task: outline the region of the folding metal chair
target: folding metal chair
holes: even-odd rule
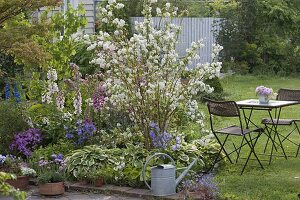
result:
[[[230,155],[235,152],[237,153],[236,162],[238,162],[240,155],[242,147],[247,146],[250,148],[250,151],[242,169],[241,173],[242,175],[248,162],[252,154],[254,155],[259,164],[262,169],[264,169],[255,151],[255,146],[263,130],[262,128],[248,129],[243,128],[240,112],[236,102],[232,101],[215,101],[206,99],[210,117],[211,130],[216,138],[221,147],[220,151],[219,151],[217,156],[212,167],[218,162],[224,158],[220,158],[222,151],[225,155],[225,157],[229,160],[232,165],[233,163],[231,159]],[[227,117],[234,117],[238,119],[238,125],[233,125],[223,128],[215,129],[216,123],[214,120],[214,116]],[[230,152],[225,149],[226,140],[227,141],[229,136],[238,136],[243,138],[239,146],[237,146],[233,142],[234,150]],[[222,135],[226,135],[224,140],[222,143],[220,136]],[[254,133],[258,134],[254,137],[250,136]]]
[[[265,125],[265,129],[270,133],[270,132],[275,123],[276,126],[290,126],[294,125],[293,129],[286,135],[279,134],[283,139],[279,141],[281,146],[284,141],[286,141],[286,140],[295,145],[298,146],[295,157],[297,157],[299,153],[300,145],[300,144],[293,141],[289,138],[292,133],[296,132],[300,135],[300,131],[297,122],[300,122],[300,119],[277,119],[264,118],[261,123]],[[277,100],[284,101],[299,101],[300,103],[300,90],[283,89],[279,89],[278,93]],[[268,136],[268,139],[264,149],[264,153],[265,152],[270,138]],[[274,141],[273,144],[272,149],[274,145]],[[276,145],[275,148],[276,150]]]

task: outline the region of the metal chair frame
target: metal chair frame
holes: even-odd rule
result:
[[[206,98],[210,117],[210,122],[211,130],[221,147],[218,153],[210,170],[214,167],[215,164],[225,158],[229,158],[228,159],[232,165],[233,163],[230,157],[231,154],[237,152],[236,164],[240,158],[241,148],[247,145],[250,149],[250,152],[247,157],[241,172],[241,176],[242,175],[249,161],[252,154],[254,155],[259,164],[262,169],[264,169],[262,164],[255,151],[255,146],[259,138],[263,131],[263,128],[248,129],[244,129],[243,126],[241,117],[239,109],[235,101],[214,101]],[[214,127],[213,116],[228,117],[234,117],[238,118],[239,125],[234,125],[216,130]],[[243,138],[239,146],[236,146],[233,142],[234,149],[236,149],[231,152],[229,154],[225,148],[225,145],[227,141],[229,136],[239,136]],[[226,136],[223,143],[218,135],[220,134],[225,134]],[[258,133],[256,137],[253,138],[250,134],[255,132]],[[225,154],[225,157],[219,158],[222,152]]]
[[[279,138],[279,146],[284,146],[281,144],[285,141],[288,141],[293,144],[297,146],[298,146],[295,156],[296,158],[299,154],[300,146],[300,144],[293,141],[289,138],[292,133],[296,131],[298,132],[300,138],[300,131],[299,127],[297,123],[298,121],[299,123],[300,119],[279,119],[274,121],[271,117],[271,119],[263,119],[261,123],[265,125],[265,130],[269,133],[273,131],[274,125],[279,126],[289,126],[293,125],[295,126],[287,135],[283,135],[279,133],[277,134],[283,138],[281,141]],[[300,101],[300,90],[297,90],[287,89],[282,88],[278,90],[278,94],[276,99],[282,101]],[[264,150],[264,154],[266,151],[266,149],[268,145],[269,141],[270,138],[268,137]],[[277,152],[277,149],[272,140],[272,152],[274,147]],[[277,113],[277,110],[275,110],[275,113]],[[280,111],[279,109],[279,114],[277,115],[280,115]],[[286,155],[284,151],[285,157]],[[271,158],[272,157],[272,153],[271,154]]]

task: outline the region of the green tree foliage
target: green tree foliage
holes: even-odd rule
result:
[[[51,24],[49,28],[49,32],[46,36],[42,37],[37,37],[38,43],[42,44],[44,51],[48,53],[52,57],[47,62],[47,67],[50,66],[57,70],[60,76],[59,77],[60,79],[64,75],[68,77],[70,75],[69,67],[70,61],[72,56],[76,55],[76,47],[77,43],[74,35],[78,30],[86,25],[87,20],[84,16],[85,12],[83,5],[81,3],[78,7],[78,9],[74,9],[69,3],[68,8],[65,12],[58,12],[53,15],[49,18],[49,11],[43,13],[42,22]]]
[[[185,12],[186,16],[193,17],[203,17],[208,16],[210,12],[208,7],[207,4],[208,1],[204,0],[205,1],[193,0],[158,0],[158,1],[154,7],[154,8],[158,7],[162,7],[162,5],[168,2],[172,3],[171,4],[176,6],[180,12]],[[125,14],[129,17],[137,17],[142,16],[143,4],[144,0],[119,0],[119,2],[123,3],[125,6]],[[108,1],[103,1],[104,4]],[[155,9],[153,11],[155,16]]]
[[[44,81],[49,66],[57,70],[59,80],[63,80],[63,77],[67,79],[71,76],[71,70],[69,66],[71,61],[79,50],[78,46],[82,45],[79,40],[80,34],[75,34],[79,29],[84,27],[88,20],[84,17],[85,11],[82,4],[78,5],[78,9],[74,9],[69,3],[68,8],[65,12],[57,12],[51,16],[50,13],[50,9],[42,13],[41,20],[44,24],[49,24],[48,31],[47,35],[41,36],[35,36],[35,42],[41,45],[43,51],[49,55],[49,59],[46,60],[45,64],[36,67],[32,67],[29,69],[27,71],[30,77],[28,77],[30,80],[29,86],[27,94],[30,99],[39,99],[45,83]]]
[[[18,61],[25,63],[29,65],[36,65],[44,61],[48,58],[47,54],[43,51],[40,45],[33,41],[32,36],[37,35],[43,35],[47,33],[47,24],[41,24],[34,20],[31,20],[33,12],[42,7],[47,6],[53,6],[58,5],[59,1],[57,0],[41,0],[37,1],[33,0],[0,0],[0,52],[12,55],[16,57]]]
[[[282,0],[230,0],[226,1],[222,0],[217,0],[209,4],[211,9],[217,17],[221,17],[220,23],[221,29],[217,37],[218,43],[224,46],[223,55],[223,61],[230,67],[237,71],[243,72],[245,69],[249,72],[263,73],[263,72],[279,74],[283,74],[300,72],[300,67],[298,67],[300,62],[299,55],[299,32],[300,28],[299,21],[300,2],[295,0],[290,1]]]

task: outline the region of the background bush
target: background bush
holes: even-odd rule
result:
[[[25,121],[22,114],[23,107],[21,104],[17,104],[13,102],[5,101],[0,101],[0,142],[1,140],[0,150],[1,154],[8,154],[10,153],[9,146],[12,141],[14,134],[27,130],[29,128],[27,123]]]

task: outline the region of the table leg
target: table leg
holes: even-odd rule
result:
[[[275,110],[275,117],[276,122],[275,122],[271,112],[270,110],[268,111],[270,119],[271,119],[272,123],[269,134],[270,134],[270,137],[272,137],[271,134],[273,131],[274,135],[273,142],[271,150],[271,154],[269,162],[269,164],[271,163],[274,146],[276,148],[275,144],[276,142],[276,137],[277,137],[279,144],[279,145],[283,152],[285,159],[287,159],[287,156],[285,152],[284,148],[282,144],[282,142],[279,136],[279,134],[277,130],[278,126],[278,122],[280,118],[281,109],[280,107],[277,114],[277,110]]]

